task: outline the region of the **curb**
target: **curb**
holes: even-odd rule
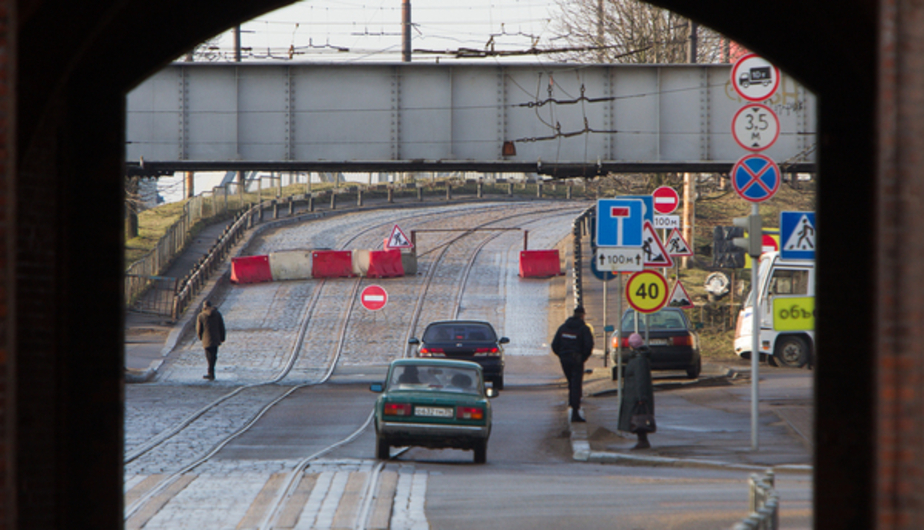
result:
[[[763,472],[770,468],[777,472],[805,474],[811,474],[814,470],[814,466],[797,464],[767,465],[741,464],[717,461],[667,457],[648,455],[627,454],[601,451],[592,451],[587,437],[587,423],[570,423],[570,409],[568,409],[566,420],[569,426],[573,460],[582,462],[664,467],[693,468]]]

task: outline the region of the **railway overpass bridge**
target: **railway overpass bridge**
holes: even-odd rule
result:
[[[730,86],[730,65],[412,64],[173,63],[136,87],[127,97],[126,154],[129,175],[156,175],[184,171],[247,170],[284,171],[446,171],[533,172],[560,177],[597,175],[609,172],[726,172],[746,151],[731,134],[732,119],[745,103]],[[816,97],[785,74],[779,90],[766,104],[780,117],[778,141],[764,153],[780,163],[784,172],[811,172],[815,170]]]

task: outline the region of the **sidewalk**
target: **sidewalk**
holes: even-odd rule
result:
[[[758,451],[751,451],[750,361],[734,359],[724,362],[704,361],[702,374],[698,381],[678,379],[669,372],[653,372],[655,387],[655,415],[659,431],[649,436],[652,449],[632,450],[637,440],[634,434],[618,431],[618,396],[611,369],[603,366],[603,283],[589,271],[589,238],[584,238],[584,254],[583,305],[587,311],[588,321],[595,329],[595,353],[586,366],[593,371],[585,375],[583,410],[587,423],[569,423],[574,460],[639,465],[698,467],[765,471],[769,466],[779,471],[811,473],[813,457],[813,419],[812,392],[804,389],[795,400],[790,389],[778,390],[779,400],[761,390],[758,426]],[[617,283],[614,279],[609,286],[606,324],[614,325],[617,320]],[[762,381],[769,374],[786,374],[764,364],[760,368]],[[564,313],[569,315],[573,306],[573,298],[569,288]],[[567,285],[572,285],[572,273],[568,270]],[[568,263],[573,263],[569,252]]]

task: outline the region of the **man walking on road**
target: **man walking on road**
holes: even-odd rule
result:
[[[225,341],[226,333],[223,319],[217,308],[213,307],[210,301],[206,300],[203,304],[202,310],[197,317],[196,329],[198,337],[203,345],[208,366],[208,373],[202,377],[208,380],[215,380],[215,367],[219,345]]]
[[[592,353],[594,344],[593,335],[588,326],[584,321],[585,311],[583,307],[579,306],[574,309],[573,316],[569,318],[558,329],[551,345],[553,352],[558,356],[569,387],[569,405],[572,411],[571,416],[571,422],[582,422],[586,421],[580,413],[584,364]]]

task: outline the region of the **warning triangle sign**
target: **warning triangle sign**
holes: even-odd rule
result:
[[[641,248],[643,253],[644,265],[650,267],[673,267],[673,261],[661,242],[651,222],[646,220],[643,225],[642,238],[642,244]]]
[[[386,248],[389,249],[408,249],[413,248],[413,246],[409,239],[400,228],[396,223],[387,241]]]
[[[678,257],[691,256],[693,255],[692,251],[680,232],[677,228],[673,228],[666,245],[668,253],[671,257]]]
[[[808,216],[803,214],[796,224],[796,228],[792,231],[783,248],[788,251],[794,250],[798,251],[805,250],[815,250],[815,236],[816,230]]]
[[[682,283],[678,279],[673,288],[670,297],[668,301],[668,305],[674,307],[679,307],[685,309],[689,309],[694,307],[690,297]]]

